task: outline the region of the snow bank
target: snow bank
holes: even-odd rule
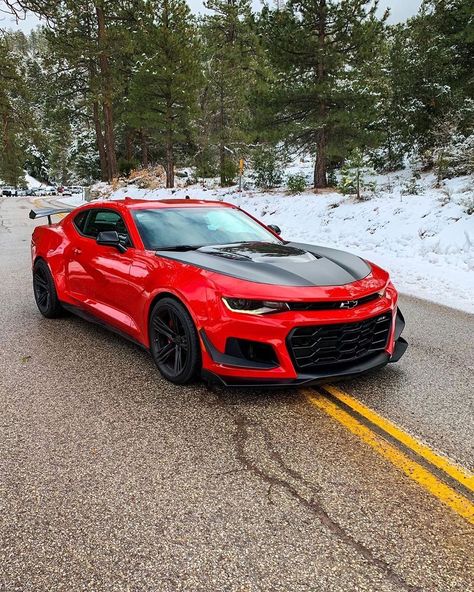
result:
[[[27,186],[28,189],[31,189],[40,187],[44,185],[45,184],[41,182],[36,179],[30,175],[26,173],[25,174],[25,179]]]
[[[463,204],[467,198],[473,199],[474,181],[467,177],[449,180],[443,189],[433,189],[433,176],[427,175],[418,181],[423,192],[419,195],[402,195],[403,182],[407,174],[390,179],[378,177],[379,187],[390,187],[368,201],[359,202],[335,192],[317,194],[310,192],[299,195],[287,195],[282,189],[269,192],[247,191],[240,193],[235,189],[207,188],[198,184],[173,190],[165,189],[146,190],[131,186],[118,189],[109,195],[114,199],[129,197],[147,199],[182,198],[186,197],[213,200],[224,200],[239,206],[267,224],[276,224],[281,227],[284,238],[350,250],[390,271],[393,281],[402,292],[474,313],[474,217],[467,214]],[[107,191],[107,187],[101,187],[101,191]]]

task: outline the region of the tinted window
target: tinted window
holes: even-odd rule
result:
[[[116,231],[119,235],[125,244],[131,245],[127,229],[122,217],[116,212],[112,210],[103,210],[96,209],[90,210],[90,214],[82,230],[83,235],[96,239],[100,231]]]
[[[281,243],[276,237],[247,215],[239,210],[221,207],[213,208],[187,208],[142,209],[133,211],[133,215],[144,244],[146,248],[152,250],[179,245],[205,246],[243,242],[262,242]]]
[[[74,219],[74,224],[79,231],[83,232],[84,225],[88,214],[90,210],[85,210],[76,215]]]

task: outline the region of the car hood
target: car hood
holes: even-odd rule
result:
[[[371,271],[370,266],[362,259],[349,253],[329,248],[300,243],[276,243],[254,242],[211,246],[183,252],[165,251],[157,251],[156,255],[236,278],[258,283],[286,286],[329,286],[344,285],[365,278]]]

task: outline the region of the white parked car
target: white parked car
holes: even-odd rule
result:
[[[1,195],[5,197],[17,196],[17,192],[16,189],[12,186],[5,186],[1,187]]]

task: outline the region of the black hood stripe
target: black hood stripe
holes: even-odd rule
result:
[[[248,244],[216,246],[183,252],[157,251],[156,255],[213,272],[251,282],[279,286],[308,287],[345,285],[364,278],[370,273],[370,266],[357,256],[339,250],[297,243],[275,244],[258,243],[252,246]],[[228,257],[233,253],[235,257]]]

